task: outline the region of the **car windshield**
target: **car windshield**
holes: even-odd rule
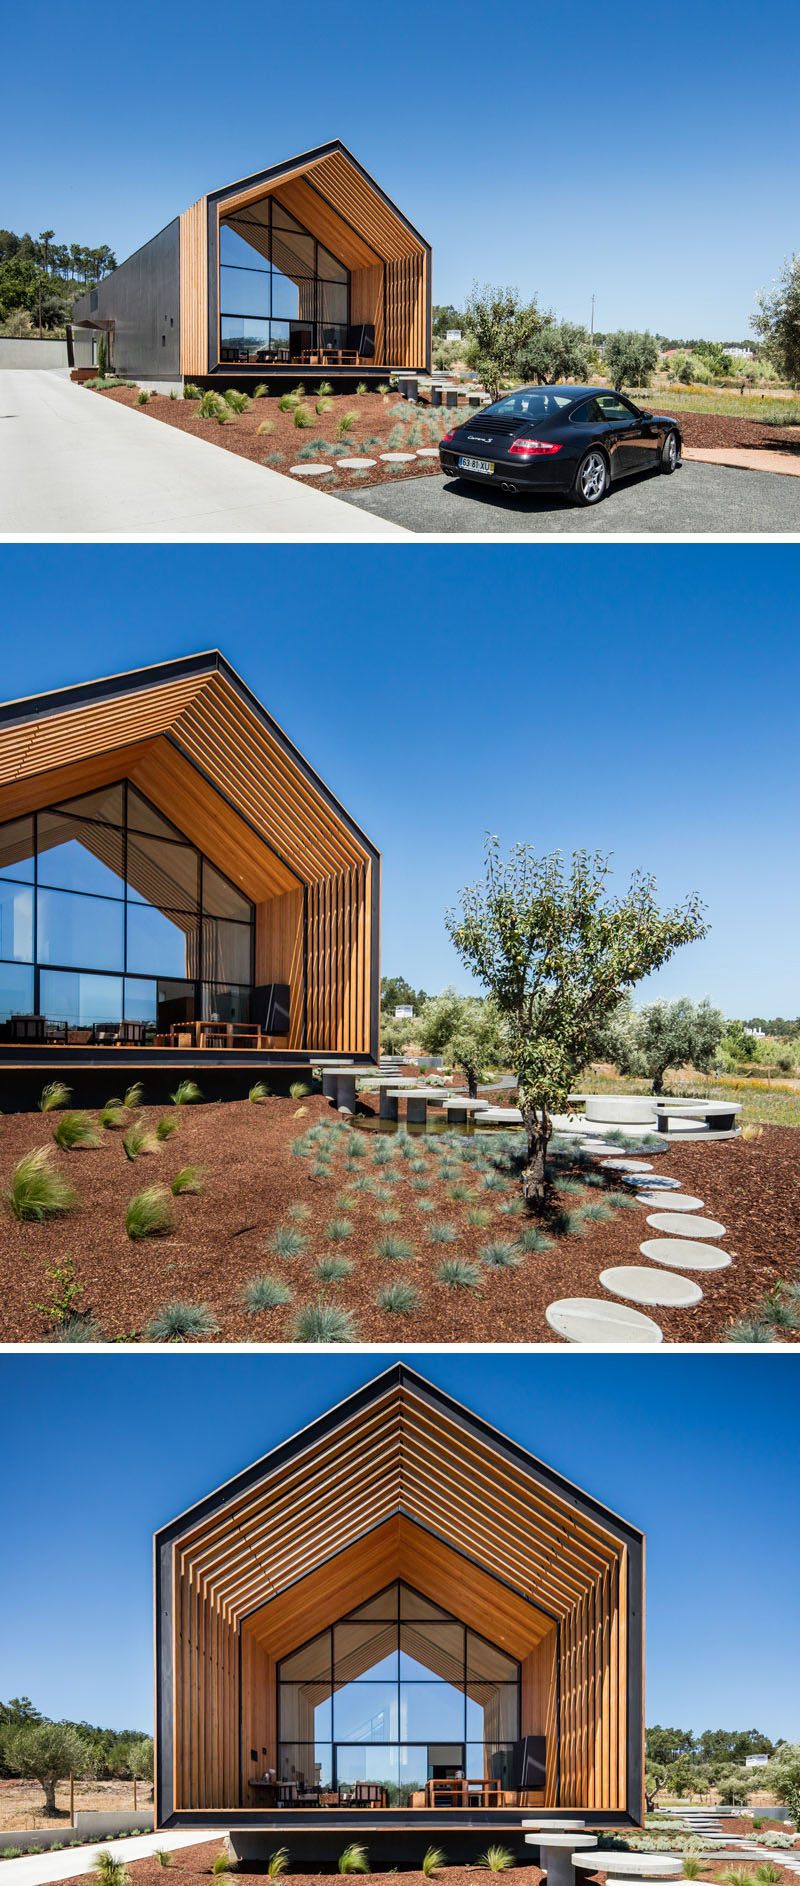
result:
[[[482,417],[495,417],[540,420],[554,415],[574,403],[575,394],[571,391],[547,388],[517,390],[485,408]]]

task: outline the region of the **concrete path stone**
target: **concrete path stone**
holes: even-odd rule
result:
[[[635,1174],[623,1174],[621,1182],[625,1185],[635,1190],[642,1184],[646,1185],[648,1190],[658,1190],[659,1194],[663,1191],[681,1191],[681,1181],[676,1178],[654,1174],[642,1182]]]
[[[566,1298],[554,1302],[546,1309],[546,1319],[551,1328],[567,1342],[586,1344],[657,1344],[663,1340],[662,1331],[652,1319],[623,1305],[610,1304],[601,1299],[579,1298]]]
[[[702,1299],[703,1293],[699,1285],[673,1272],[652,1269],[642,1266],[618,1266],[602,1271],[599,1282],[614,1295],[635,1303],[679,1307],[694,1305]]]
[[[340,469],[365,469],[372,468],[377,462],[374,458],[366,457],[341,457],[337,459],[337,464]]]
[[[652,1229],[678,1237],[718,1239],[726,1235],[726,1228],[722,1223],[706,1217],[660,1210],[647,1218],[647,1224]]]
[[[333,466],[327,464],[309,463],[303,463],[292,465],[289,469],[290,474],[298,477],[315,478],[330,474],[333,470]]]
[[[605,1168],[622,1172],[649,1172],[653,1170],[652,1166],[646,1162],[638,1159],[612,1157],[602,1160],[601,1164]]]
[[[637,1202],[651,1208],[657,1208],[659,1212],[673,1212],[684,1213],[702,1210],[704,1201],[698,1197],[683,1193],[679,1190],[668,1190],[659,1185],[658,1190],[654,1187],[637,1194]],[[678,1182],[669,1181],[668,1185],[670,1188]]]
[[[641,1254],[655,1262],[680,1269],[711,1271],[728,1267],[732,1261],[730,1255],[714,1244],[678,1237],[664,1237],[645,1240],[639,1246]]]
[[[394,452],[386,452],[380,454],[381,461],[389,463],[408,463],[413,461],[416,457],[416,453]]]

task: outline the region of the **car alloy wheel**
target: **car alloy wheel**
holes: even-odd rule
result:
[[[677,436],[674,431],[670,431],[664,443],[661,462],[663,470],[667,473],[672,473],[676,468],[678,460],[678,447]]]
[[[598,503],[604,495],[607,484],[607,468],[605,459],[600,451],[590,451],[584,458],[579,468],[578,487],[581,499],[586,504]]]

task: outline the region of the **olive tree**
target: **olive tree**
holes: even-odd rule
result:
[[[695,1004],[687,996],[671,1001],[659,1000],[636,1011],[626,1008],[614,1018],[603,1044],[621,1074],[643,1075],[651,1080],[653,1094],[663,1094],[666,1069],[692,1064],[698,1071],[708,1071],[713,1065],[726,1026],[724,1015],[705,998]]]
[[[152,1797],[154,1778],[154,1743],[152,1737],[143,1737],[131,1745],[129,1753],[129,1764],[132,1777],[139,1781],[145,1782],[150,1788]]]
[[[489,836],[486,842],[484,879],[460,892],[460,909],[447,912],[446,928],[463,960],[492,997],[507,1032],[527,1141],[527,1161],[523,1177],[524,1195],[530,1207],[541,1210],[547,1195],[547,1152],[554,1111],[565,1108],[571,1086],[592,1057],[600,1030],[629,987],[667,961],[677,948],[706,934],[699,897],[694,893],[681,905],[662,913],[657,909],[653,877],[636,872],[624,897],[613,900],[604,894],[611,860],[599,852],[576,851],[567,870],[559,851],[539,858],[526,843],[513,846],[509,860],[500,859],[498,838]]]
[[[415,1029],[416,1037],[425,1053],[445,1053],[454,1066],[462,1068],[467,1080],[470,1097],[476,1097],[478,1081],[489,1065],[497,1065],[504,1057],[505,1045],[500,1026],[500,1019],[493,1003],[477,997],[460,996],[450,987],[441,994],[426,1001]]]
[[[48,1817],[56,1814],[55,1789],[58,1782],[66,1779],[70,1773],[82,1774],[87,1766],[88,1752],[85,1742],[73,1725],[42,1720],[25,1722],[3,1731],[3,1758],[9,1772],[16,1777],[36,1780],[42,1787],[45,1795],[44,1812]]]
[[[581,383],[587,381],[590,370],[590,342],[585,327],[564,321],[557,323],[552,316],[545,316],[540,327],[521,350],[516,363],[516,370],[521,380],[546,384],[561,382]]]
[[[774,1756],[766,1768],[759,1772],[759,1786],[767,1787],[775,1796],[778,1802],[787,1808],[796,1828],[800,1831],[800,1743],[783,1743],[776,1748]]]
[[[751,325],[762,340],[767,358],[780,374],[793,385],[800,381],[800,251],[785,260],[782,271],[769,290],[763,288],[757,296],[757,310]]]
[[[501,381],[518,375],[517,361],[544,320],[535,302],[523,304],[517,290],[512,287],[486,285],[481,289],[476,282],[466,304],[464,323],[468,339],[467,358],[471,367],[479,374],[493,400],[499,395]]]
[[[614,388],[619,391],[624,385],[646,387],[658,362],[659,350],[656,341],[649,331],[641,332],[620,330],[606,336],[604,350],[604,361]]]

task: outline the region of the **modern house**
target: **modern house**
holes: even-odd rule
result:
[[[79,1068],[197,1068],[238,1068],[244,1080],[270,1066],[300,1069],[334,1054],[369,1064],[378,1058],[380,861],[379,853],[219,652],[212,651],[0,706],[0,1069],[47,1069],[65,1078]]]
[[[431,247],[338,139],[200,198],[75,304],[75,326],[106,333],[109,363],[117,373],[143,378],[247,385],[315,372],[332,380],[381,380],[394,369],[429,370],[431,362]]]
[[[600,1827],[642,1824],[644,1539],[640,1532],[400,1362],[160,1530],[155,1537],[156,1697],[156,1826],[225,1827],[242,1858],[288,1842],[306,1858],[332,1856],[355,1835],[401,1859],[444,1830],[450,1857],[491,1833],[520,1842],[526,1813],[557,1817],[567,1810]]]

